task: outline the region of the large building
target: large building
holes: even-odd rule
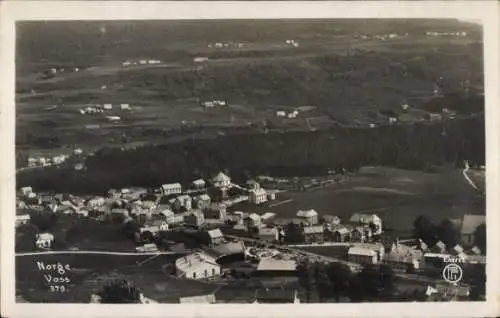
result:
[[[251,189],[249,192],[249,202],[255,204],[260,204],[266,202],[267,202],[267,193],[265,189],[261,188],[256,188],[258,189]]]
[[[191,254],[180,258],[176,260],[175,265],[176,269],[176,273],[178,277],[184,277],[190,279],[201,279],[219,276],[221,272],[221,268],[219,264],[215,261],[216,260],[207,254],[198,252],[198,253]]]
[[[173,183],[169,184],[163,184],[161,188],[162,192],[164,195],[177,194],[181,194],[182,192],[182,187],[180,183]]]
[[[198,210],[193,210],[193,211],[184,216],[184,222],[189,225],[196,226],[201,226],[204,222],[204,215],[202,211]]]
[[[350,262],[366,264],[376,264],[377,262],[378,257],[377,252],[371,249],[358,247],[351,247],[348,251],[348,259]]]

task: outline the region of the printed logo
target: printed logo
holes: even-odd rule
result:
[[[455,263],[451,263],[446,266],[443,270],[442,275],[444,280],[448,282],[453,284],[457,283],[461,280],[463,275],[463,271],[461,267]]]

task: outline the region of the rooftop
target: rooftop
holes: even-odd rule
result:
[[[485,223],[486,220],[484,215],[473,215],[467,214],[463,217],[461,233],[464,234],[473,234],[478,226],[484,223]]]
[[[311,209],[307,210],[299,210],[296,215],[298,217],[313,217],[318,215],[318,214],[314,209]]]
[[[295,271],[297,266],[296,262],[292,260],[284,260],[266,259],[262,259],[259,263],[257,269],[259,271]]]
[[[377,254],[377,253],[371,249],[356,247],[350,247],[348,251],[348,255],[355,255],[370,256],[370,257],[378,255]]]
[[[212,238],[223,237],[223,235],[219,228],[211,230],[208,231],[208,235]]]
[[[307,234],[317,234],[325,232],[323,226],[319,225],[320,226],[308,226],[303,228],[304,233]]]
[[[173,189],[181,187],[181,184],[179,183],[172,183],[168,184],[163,184],[162,187],[164,189]]]
[[[212,180],[212,181],[217,182],[226,182],[230,181],[230,179],[227,175],[222,172],[219,172]]]

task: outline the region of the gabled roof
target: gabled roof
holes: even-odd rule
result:
[[[222,172],[220,172],[211,180],[214,182],[225,182],[230,181],[230,179],[227,175]]]
[[[372,256],[376,256],[377,254],[376,252],[370,249],[363,248],[357,247],[350,247],[348,251],[348,255],[355,255]]]
[[[168,184],[163,184],[161,187],[164,189],[171,189],[181,187],[181,184],[179,183],[172,183]]]
[[[307,234],[319,234],[324,232],[324,227],[320,225],[318,226],[308,226],[303,228],[304,233]]]
[[[486,222],[484,215],[475,215],[465,214],[463,218],[462,225],[461,234],[473,234],[478,226]]]
[[[347,230],[347,228],[342,226],[343,227],[339,227],[333,232],[336,232],[340,234],[341,235],[345,235],[349,233],[350,232],[348,228]]]
[[[296,215],[298,217],[313,217],[318,215],[318,214],[314,209],[311,209],[307,210],[299,210]]]
[[[214,238],[223,237],[223,235],[219,228],[211,230],[208,231],[208,233],[209,237]]]
[[[258,214],[254,213],[250,214],[247,218],[248,218],[254,221],[258,221],[260,220],[260,216]]]

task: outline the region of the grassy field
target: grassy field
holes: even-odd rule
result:
[[[158,297],[164,284],[176,286],[167,288],[172,293],[193,292],[193,284],[187,283],[180,283],[170,277],[162,271],[163,266],[170,264],[175,260],[175,256],[167,255],[162,255],[140,265],[137,264],[146,260],[152,256],[136,255],[127,256],[117,255],[90,255],[68,254],[66,255],[54,255],[20,256],[16,257],[16,293],[21,295],[30,302],[53,303],[65,302],[70,303],[82,303],[89,302],[91,294],[97,292],[108,279],[123,277],[135,284],[145,295]],[[72,280],[67,286],[70,291],[63,293],[55,293],[50,291],[42,273],[38,269],[36,261],[48,263],[57,263],[68,264],[72,269],[67,276]],[[177,297],[177,295],[172,296],[163,290],[163,297]],[[154,296],[152,288],[158,289]]]
[[[231,127],[258,126],[286,130],[305,130],[330,128],[339,122],[350,124],[364,124],[374,121],[368,113],[384,109],[398,109],[404,100],[410,100],[417,107],[431,96],[438,80],[444,92],[460,90],[462,81],[469,80],[472,87],[482,87],[481,37],[479,28],[454,21],[415,21],[335,20],[331,21],[183,21],[107,23],[103,22],[85,23],[23,23],[18,29],[16,136],[19,149],[60,148],[66,145],[91,146],[168,138],[168,134],[186,135],[186,128],[197,130],[200,135]],[[89,103],[129,103],[134,107],[132,112],[110,112],[123,118],[120,124],[109,124],[102,115],[82,116],[77,110]],[[225,99],[232,106],[222,109],[201,110],[198,100]],[[467,37],[430,37],[424,35],[428,30],[467,31]],[[308,105],[315,109],[301,112],[296,119],[276,118],[275,110],[291,111]],[[160,59],[161,65],[121,67],[123,60]],[[50,79],[42,79],[37,75],[51,67],[65,67],[65,71]],[[398,38],[379,40],[373,36],[398,32]],[[230,47],[218,49],[211,47],[215,42],[232,43]],[[205,56],[210,59],[201,65],[193,62],[195,56]],[[285,39],[294,39],[300,43],[300,47],[291,47],[285,43]],[[100,125],[98,129],[87,130],[86,125]],[[82,69],[77,73],[70,71],[74,66]],[[56,41],[50,37],[57,33]]]
[[[411,229],[413,220],[420,215],[425,215],[435,222],[439,222],[445,218],[461,218],[465,213],[480,214],[485,214],[485,202],[479,198],[477,193],[464,179],[460,170],[451,170],[438,173],[428,173],[388,168],[374,167],[366,167],[361,169],[359,173],[343,184],[336,184],[324,188],[308,191],[279,193],[277,197],[277,201],[293,200],[287,203],[273,207],[268,207],[269,203],[257,207],[249,204],[237,205],[231,209],[258,213],[273,212],[280,216],[287,217],[293,217],[298,209],[315,209],[320,214],[338,215],[343,221],[347,221],[354,212],[374,213],[383,219],[384,225],[398,231],[407,231]]]

